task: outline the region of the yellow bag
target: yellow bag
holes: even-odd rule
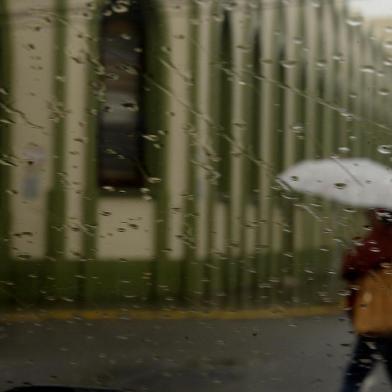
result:
[[[357,286],[358,292],[355,299],[353,313],[353,322],[355,331],[359,334],[380,335],[392,334],[392,268],[383,268],[379,270],[372,271],[361,278]]]

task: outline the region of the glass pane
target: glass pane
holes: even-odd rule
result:
[[[386,0],[4,0],[0,4],[0,290],[1,391],[27,392],[172,391],[305,391],[390,390],[391,335],[392,185],[391,157],[392,3]]]

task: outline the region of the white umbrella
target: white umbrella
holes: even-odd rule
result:
[[[347,205],[365,208],[381,208],[392,209],[392,169],[370,160],[362,158],[355,159],[343,158],[331,158],[320,160],[310,160],[304,161],[289,168],[278,176],[278,181],[287,189],[309,194],[320,196],[326,199],[333,200]]]

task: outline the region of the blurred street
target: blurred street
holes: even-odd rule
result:
[[[25,384],[58,384],[123,388],[129,391],[226,391],[272,391],[276,392],[301,391],[337,391],[352,339],[348,322],[344,317],[331,316],[288,319],[230,320],[88,320],[79,319],[58,321],[3,323],[1,327],[0,385],[1,391]],[[390,391],[383,370],[378,369],[371,381],[376,383],[368,390]]]

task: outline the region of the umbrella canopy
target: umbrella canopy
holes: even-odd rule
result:
[[[335,201],[352,206],[366,208],[384,208],[392,210],[392,169],[370,160],[362,158],[358,159],[350,159],[331,158],[320,160],[310,160],[304,161],[291,167],[279,175],[277,179],[285,188],[299,192],[320,196],[326,199]]]

